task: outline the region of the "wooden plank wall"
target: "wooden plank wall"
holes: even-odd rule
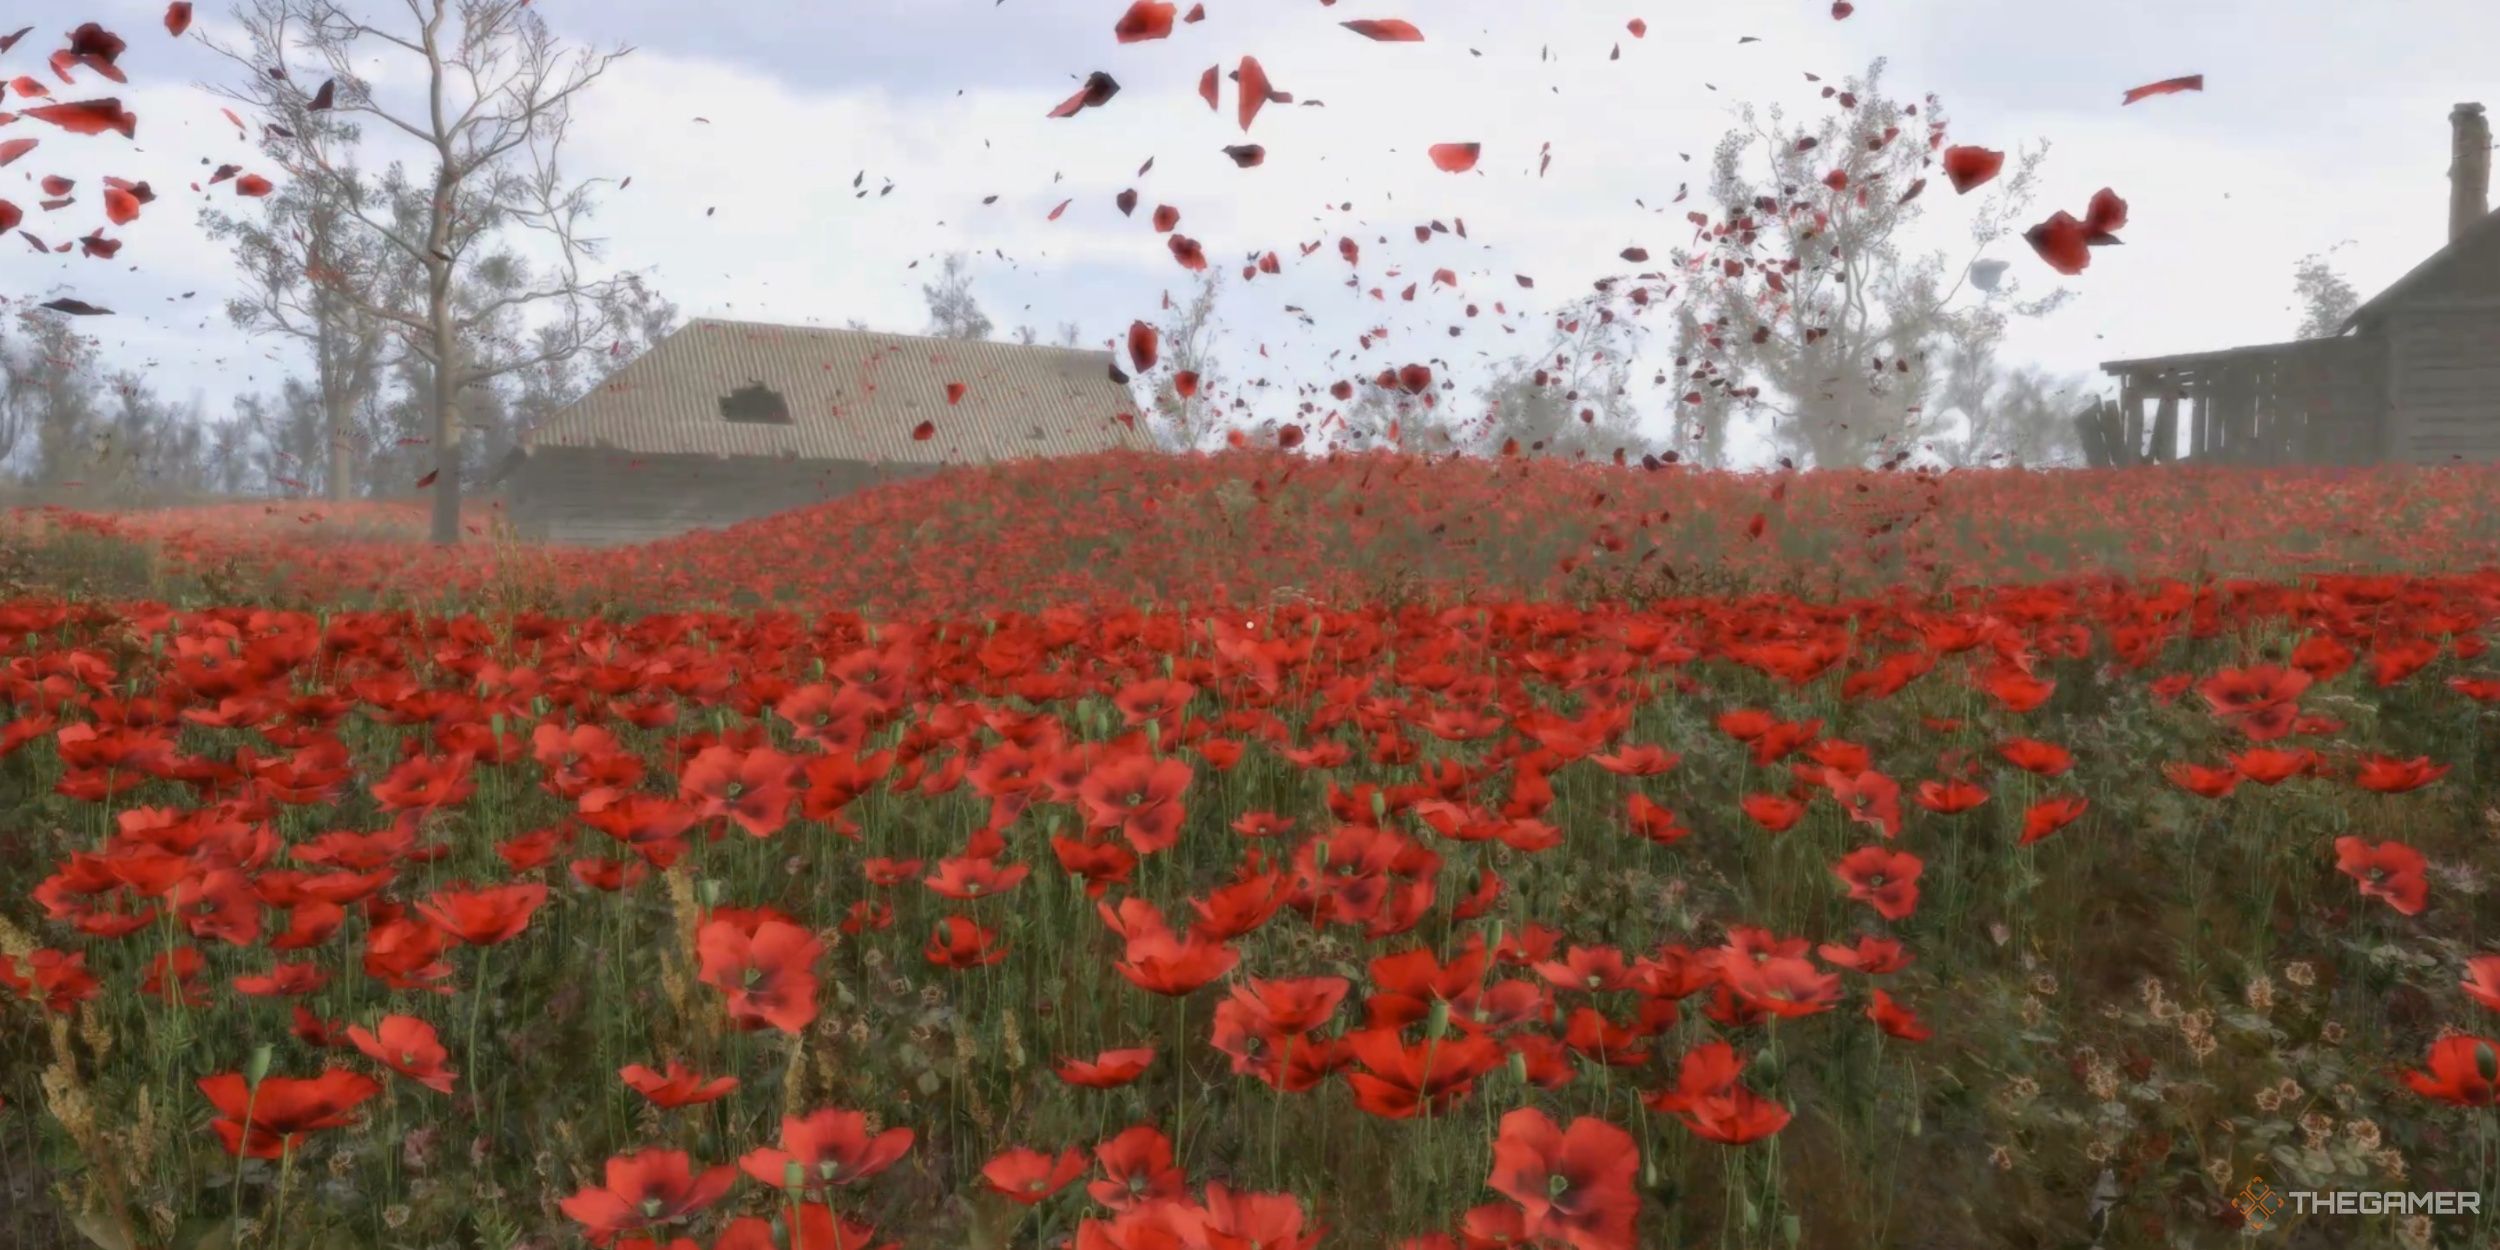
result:
[[[850,461],[806,461],[756,457],[648,456],[575,448],[539,448],[514,473],[513,519],[521,536],[535,541],[578,546],[610,546],[650,541],[700,529],[718,528],[823,502],[875,485],[927,475],[936,465],[879,465]]]
[[[2381,395],[2385,341],[2369,336],[2304,342],[2273,350],[2230,353],[2134,368],[2121,375],[2120,415],[2128,445],[2119,449],[2120,461],[2160,463],[2184,456],[2201,462],[2242,464],[2365,463],[2375,458],[2384,405]],[[2143,409],[2154,408],[2149,426]]]
[[[2403,413],[2398,458],[2418,463],[2500,460],[2500,310],[2401,310],[2391,316],[2388,330],[2391,347],[2391,400]]]

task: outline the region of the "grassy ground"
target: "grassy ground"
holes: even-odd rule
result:
[[[1794,479],[1254,459],[941,478],[723,537],[566,561],[508,547],[429,555],[371,532],[382,515],[16,519],[17,593],[0,606],[0,1179],[41,1190],[28,1244],[1961,1247],[2240,1245],[2245,1188],[2496,1191],[2491,477],[2469,473]],[[2490,1245],[2491,1217],[2292,1216],[2287,1246]],[[633,1065],[734,1080],[698,1102],[628,1080]],[[836,1158],[789,1172],[814,1120]]]

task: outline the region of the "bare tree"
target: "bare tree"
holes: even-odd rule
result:
[[[1703,241],[1678,255],[1686,341],[1713,367],[1701,385],[1740,407],[1759,406],[1774,415],[1777,440],[1822,467],[1857,465],[1878,449],[1905,447],[1935,429],[1926,401],[1944,345],[1997,332],[2005,315],[2037,315],[2055,307],[2061,295],[2024,304],[2014,286],[1987,270],[1988,301],[1956,303],[1973,271],[1938,252],[1916,257],[1906,252],[1907,235],[1927,201],[1914,195],[1946,130],[1938,100],[1907,104],[1884,94],[1880,59],[1861,77],[1823,92],[1836,108],[1814,125],[1790,124],[1778,106],[1761,113],[1747,105],[1716,150],[1709,196],[1720,210],[1717,220],[1696,213]],[[1972,260],[2009,233],[2035,190],[2044,146],[2019,154],[2002,182],[1979,203],[1971,228]]]
[[[35,378],[39,363],[30,344],[7,336],[5,323],[0,323],[0,468],[8,465],[28,431],[34,428],[39,399]],[[19,314],[27,321],[36,320],[33,314]]]
[[[1176,305],[1160,329],[1164,371],[1155,384],[1153,406],[1164,441],[1177,451],[1190,451],[1202,445],[1214,428],[1217,409],[1209,394],[1217,384],[1214,350],[1221,333],[1215,315],[1221,293],[1221,279],[1212,271],[1202,274],[1189,301]],[[1182,395],[1175,379],[1184,372],[1195,376],[1194,393]]]
[[[2297,332],[2301,339],[2333,337],[2360,303],[2357,291],[2332,265],[2332,255],[2353,242],[2347,239],[2322,253],[2314,253],[2297,262],[2294,271],[2294,290],[2303,317]]]
[[[1616,312],[1613,288],[1575,300],[1556,316],[1554,332],[1542,356],[1512,360],[1479,395],[1485,407],[1477,449],[1490,454],[1509,448],[1517,454],[1589,460],[1611,459],[1618,449],[1633,457],[1647,453],[1648,439],[1638,430],[1629,395],[1631,361],[1637,350],[1642,328]]]
[[[956,251],[945,256],[936,283],[923,285],[922,292],[930,313],[930,332],[939,337],[963,340],[982,340],[988,338],[994,327],[993,322],[980,308],[971,290],[971,277],[966,254]]]
[[[231,247],[243,277],[241,292],[226,303],[230,320],[245,331],[293,338],[311,357],[313,393],[319,404],[326,455],[299,471],[318,477],[332,500],[348,500],[356,490],[360,462],[369,459],[373,448],[356,446],[355,416],[361,403],[381,383],[383,358],[395,335],[395,324],[372,309],[408,306],[424,273],[414,257],[400,253],[378,232],[357,229],[347,192],[361,182],[351,162],[342,178],[293,178],[251,214],[204,209],[201,218],[208,233]],[[210,86],[211,92],[272,119],[261,136],[263,149],[284,165],[301,152],[320,149],[353,153],[360,130],[335,109],[314,110],[311,98],[282,79],[256,72],[233,86]],[[244,22],[251,64],[283,64],[286,49],[271,42],[288,25],[269,0],[260,0]]]
[[[484,382],[592,348],[615,333],[620,277],[591,278],[598,242],[582,234],[599,180],[571,181],[558,159],[577,98],[631,49],[566,49],[524,0],[401,0],[407,21],[391,27],[366,21],[334,0],[256,0],[238,16],[250,46],[219,49],[253,82],[235,93],[255,107],[310,111],[319,93],[332,93],[341,123],[265,132],[286,172],[345,209],[340,231],[330,256],[385,255],[415,266],[423,278],[406,291],[329,275],[318,277],[364,313],[388,323],[432,375],[428,405],[437,465],[432,536],[440,544],[460,541],[462,396]],[[418,175],[396,161],[377,179],[350,160],[344,136],[362,120],[378,135],[413,145]],[[386,104],[357,66],[377,56],[396,62],[388,77],[422,78],[422,100]],[[543,329],[524,350],[486,356],[479,351],[481,332],[512,316],[529,317]],[[530,235],[552,258],[534,270],[498,242],[506,229]],[[482,285],[492,296],[465,298]]]
[[[1941,436],[1929,445],[1938,458],[1955,467],[1984,467],[2003,464],[2041,466],[2070,461],[2079,453],[2072,417],[2085,392],[2085,384],[2076,380],[2061,381],[2032,366],[2007,367],[1998,359],[1996,338],[1988,335],[1953,345],[1931,400],[1938,417],[1959,420],[1959,437]]]
[[[1063,322],[1058,329],[1055,341],[1057,346],[1074,349],[1081,346],[1082,334],[1081,326],[1074,322]]]
[[[23,350],[12,357],[10,397],[24,429],[33,434],[31,480],[50,486],[80,479],[94,460],[94,441],[104,422],[94,339],[76,332],[67,316],[31,312],[19,318],[29,337]]]

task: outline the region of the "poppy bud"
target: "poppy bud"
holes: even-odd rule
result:
[[[722,883],[713,879],[705,879],[698,884],[698,895],[707,910],[717,909],[723,893]]]
[[[1507,1066],[1510,1076],[1515,1080],[1524,1084],[1528,1080],[1527,1061],[1524,1053],[1514,1050],[1508,1055]]]
[[[2487,1085],[2500,1081],[2500,1054],[2496,1054],[2492,1046],[2486,1042],[2478,1042],[2475,1049],[2475,1061],[2477,1073]]]
[[[1317,868],[1324,870],[1328,867],[1329,859],[1329,843],[1322,841],[1316,844],[1314,848],[1314,861]]]
[[[246,1067],[245,1073],[248,1085],[256,1088],[268,1074],[273,1060],[273,1048],[267,1044],[261,1044],[256,1046]]]
[[[1386,808],[1385,794],[1375,788],[1370,795],[1370,807],[1376,824],[1385,820]]]
[[[1447,1035],[1449,1025],[1450,1009],[1447,1001],[1436,997],[1432,1002],[1427,1022],[1427,1037],[1437,1041]]]
[[[783,1173],[783,1188],[794,1194],[802,1190],[804,1183],[804,1167],[795,1158],[785,1162]]]
[[[1498,949],[1504,938],[1505,928],[1503,920],[1498,917],[1491,922],[1487,939],[1488,946]]]

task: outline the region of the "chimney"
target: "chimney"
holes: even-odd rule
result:
[[[2488,215],[2493,139],[2482,103],[2460,103],[2452,110],[2453,158],[2450,172],[2451,196],[2449,237],[2452,242]]]

